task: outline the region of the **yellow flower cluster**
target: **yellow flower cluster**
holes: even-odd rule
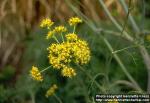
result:
[[[62,26],[58,26],[54,28],[54,31],[57,33],[66,32],[67,31],[66,27]]]
[[[50,27],[55,23],[50,20],[51,19],[45,18],[47,19],[43,19],[41,22],[40,27],[43,27],[41,28],[45,27],[49,28]]]
[[[49,49],[48,47],[49,54],[48,58],[49,56],[49,63],[52,64],[53,68],[59,69],[63,67],[64,67],[64,63],[68,63],[72,60],[70,59],[71,57],[70,53],[71,55],[71,46],[73,45],[69,45],[71,44],[66,42],[64,43],[58,44],[54,44],[50,45]]]
[[[39,81],[43,81],[43,78],[40,72],[37,67],[33,66],[32,67],[32,68],[30,72],[31,77],[35,80]]]
[[[78,23],[82,23],[82,20],[80,18],[76,17],[71,17],[73,18],[70,18],[68,22],[69,22],[70,26],[74,26],[78,24]]]
[[[49,31],[47,34],[46,39],[50,39],[54,34],[56,32],[52,31]]]
[[[90,59],[90,50],[86,41],[82,40],[78,40],[72,48],[73,53],[75,60],[76,63],[82,64],[86,64]]]
[[[54,85],[48,89],[45,95],[47,97],[52,96],[55,92],[57,88],[58,88],[56,84],[52,84]]]
[[[77,35],[73,33],[70,33],[66,35],[66,39],[69,41],[76,41],[78,39]]]
[[[67,28],[63,26],[58,26],[56,27],[52,30],[48,31],[46,38],[46,39],[50,39],[55,33],[60,33],[68,31],[67,30]]]
[[[62,43],[55,43],[49,46],[47,50],[49,51],[49,56],[48,54],[49,62],[53,67],[53,68],[58,69],[62,69],[61,74],[62,72],[62,75],[67,77],[71,77],[76,75],[76,73],[74,69],[67,66],[70,62],[72,62],[80,64],[86,64],[90,59],[90,52],[87,42],[78,38],[79,37],[75,34],[67,34],[66,37],[67,41]]]
[[[69,67],[65,66],[62,70],[61,72],[63,76],[71,78],[72,76],[76,76],[76,73],[74,69]]]
[[[60,25],[61,26],[57,26],[52,30],[50,30],[47,34],[46,39],[50,39],[55,33],[60,33],[68,31],[66,30],[68,29],[64,26]],[[40,25],[40,27],[48,27],[46,28],[50,29],[50,27],[55,23],[53,22],[49,19],[45,19],[43,20],[42,21]],[[76,17],[73,17],[68,20],[70,21],[68,21],[71,26],[75,26],[79,23],[82,23],[82,20],[80,18]],[[76,36],[77,35],[68,35],[68,39],[77,39]]]
[[[82,23],[82,21],[80,18],[76,17],[71,17],[73,18],[70,18],[68,22],[69,22],[70,26],[74,26],[73,31],[74,32],[70,33],[62,34],[63,33],[67,31],[67,28],[61,25],[53,28],[49,28],[55,23],[49,19],[45,19],[41,21],[40,27],[45,27],[49,30],[47,34],[46,39],[49,39],[53,37],[56,41],[58,43],[53,43],[47,48],[48,52],[48,55],[49,63],[52,65],[46,68],[41,71],[36,67],[34,65],[30,71],[30,74],[33,79],[39,81],[43,81],[43,77],[41,73],[45,71],[52,66],[55,69],[57,69],[61,71],[61,75],[65,77],[69,77],[70,78],[76,76],[76,70],[70,66],[73,64],[85,64],[89,62],[90,58],[90,50],[87,42],[79,38],[75,32],[76,26],[78,23]],[[49,88],[46,93],[45,96],[48,97],[54,94],[57,88],[58,88],[56,84],[55,84]],[[62,41],[61,39],[61,43],[59,40],[55,34],[60,34]]]

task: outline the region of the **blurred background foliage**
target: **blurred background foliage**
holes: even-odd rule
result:
[[[61,99],[63,103],[94,103],[94,98],[95,94],[104,93],[103,90],[106,93],[128,93],[134,91],[132,87],[128,82],[128,78],[126,76],[123,72],[104,42],[91,28],[84,23],[78,26],[77,29],[78,35],[82,38],[88,41],[91,51],[91,62],[83,67],[86,71],[86,73],[80,70],[77,70],[77,76],[71,79],[69,79],[59,76],[59,72],[52,69],[45,73],[46,76],[44,84],[37,83],[32,81],[29,76],[29,71],[32,65],[37,65],[41,69],[49,65],[47,56],[47,52],[46,48],[52,41],[45,41],[45,35],[47,31],[39,28],[39,23],[43,17],[49,17],[55,22],[59,24],[64,24],[64,22],[68,20],[68,18],[76,15],[65,0],[0,0],[0,103],[57,103],[57,100],[53,96],[47,99],[45,96],[45,92],[49,86],[54,83],[58,84],[59,89],[55,94]],[[136,48],[131,48],[118,53],[118,54],[127,68],[129,72],[138,83],[144,91],[146,91],[147,85],[147,71],[139,52]],[[113,24],[109,21],[100,5],[97,0],[71,0],[71,3],[76,6],[79,10],[97,25],[100,25],[104,28],[116,31],[116,29]],[[132,0],[133,9],[132,12],[136,20],[138,25],[142,28],[147,29],[150,27],[150,0],[145,0],[144,8],[144,15],[143,12],[143,5],[141,5],[142,0]],[[105,4],[112,14],[119,22],[122,26],[126,16],[123,9],[118,0],[104,0]],[[106,34],[100,34],[105,35],[112,45],[115,50],[126,47],[131,44],[129,42],[119,37]],[[98,87],[94,84],[92,80],[86,75],[90,74],[100,85],[103,91],[99,91]],[[145,39],[145,44],[147,49],[149,50],[149,41]],[[128,26],[127,31],[132,32]],[[129,0],[125,0],[128,5]]]

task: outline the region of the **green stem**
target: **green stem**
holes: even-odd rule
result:
[[[45,71],[51,67],[52,66],[49,66],[44,69],[40,71],[41,73]]]
[[[59,42],[55,35],[53,35],[53,37],[56,41],[58,44]]]
[[[133,28],[136,32],[139,32],[139,29],[136,23],[131,14],[129,14],[129,20]],[[128,11],[132,8],[128,8],[124,0],[120,0],[120,2],[122,5],[126,13],[128,13]],[[131,1],[132,0],[128,1],[131,2]]]
[[[146,48],[144,48],[146,47],[141,45],[140,44],[139,49],[141,53],[145,64],[147,68],[148,74],[148,80],[147,83],[148,81],[147,86],[147,92],[150,93],[150,56]],[[136,33],[136,37],[138,40],[139,38],[141,42],[145,42],[142,40],[144,39],[139,36],[141,35],[137,35],[140,33],[138,32],[141,32],[138,26],[133,18],[131,14],[129,16],[130,23],[131,21],[132,26],[134,29]],[[127,8],[128,8],[124,0],[120,0],[121,3],[125,11],[126,12],[127,12]]]
[[[104,0],[99,0],[99,2],[102,6],[102,7],[107,15],[115,26],[118,27],[116,28],[122,32],[122,28],[119,24],[111,14],[103,1]],[[132,37],[125,31],[123,31],[123,35],[127,37],[130,41],[133,41],[133,37]]]
[[[73,29],[73,33],[75,33],[76,25],[75,25]]]
[[[30,93],[32,103],[35,103],[35,95],[32,90]]]
[[[61,32],[62,41],[64,42],[64,38]]]
[[[63,103],[61,99],[56,95],[54,93],[54,96],[57,100],[59,103]]]
[[[134,87],[133,83],[130,82],[125,80],[118,80],[116,81],[109,86],[110,89],[113,89],[111,88],[117,86],[115,85],[120,85],[121,84],[129,87],[133,89],[138,90]]]
[[[88,77],[92,80],[93,80],[93,81],[98,88],[103,92],[101,93],[106,93],[105,87],[104,89],[102,86],[100,86],[98,82],[94,80],[93,79],[93,78],[89,73],[84,70],[84,68],[82,68],[78,63],[77,65]]]
[[[129,46],[122,49],[113,51],[112,53],[114,54],[122,51],[128,49],[138,47],[140,45],[132,45],[134,46]]]
[[[100,73],[96,74],[92,79],[92,82],[89,88],[91,88],[94,82],[98,76],[102,76],[106,79],[107,83],[109,82],[107,76],[106,75],[102,73]]]
[[[94,96],[93,98],[92,96],[92,103],[96,103],[95,100]]]
[[[143,91],[137,83],[129,73],[124,65],[118,56],[119,55],[113,54],[114,57],[120,66],[121,68],[128,78],[134,85],[137,90],[142,91]],[[112,47],[108,41],[108,40],[103,37],[103,39],[105,43],[108,47],[108,49],[112,52],[113,52],[113,48]]]
[[[85,99],[86,103],[90,103],[90,101],[87,89],[85,83],[84,85],[84,80],[82,78],[78,77],[77,76],[77,81],[76,81],[83,89],[82,88],[84,95],[85,93]]]

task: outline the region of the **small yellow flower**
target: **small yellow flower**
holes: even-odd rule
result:
[[[50,39],[54,34],[56,32],[52,31],[49,31],[47,34],[46,39]]]
[[[65,32],[67,31],[67,28],[63,26],[58,26],[54,28],[54,31],[58,33]]]
[[[77,35],[73,33],[70,33],[66,35],[66,39],[69,41],[75,41],[79,38],[78,37]]]
[[[40,27],[43,27],[41,28],[45,27],[49,28],[50,27],[55,23],[50,20],[51,19],[45,18],[47,19],[43,19],[41,22]]]
[[[35,80],[39,81],[43,81],[43,78],[40,72],[37,67],[33,66],[32,67],[32,68],[30,72],[31,77]]]
[[[70,60],[71,58],[71,54],[70,56],[71,52],[71,47],[72,47],[71,43],[64,42],[66,43],[56,44],[54,43],[47,48],[47,49],[49,53],[48,57],[49,59],[49,63],[54,67],[52,68],[58,69],[63,68],[64,65],[72,61]]]
[[[64,64],[66,66],[68,63],[73,62],[81,64],[85,64],[89,62],[90,58],[90,50],[88,46],[88,43],[86,41],[78,39],[77,40],[76,39],[77,38],[76,36],[72,38],[73,37],[68,36],[69,40],[75,39],[76,40],[72,42],[73,41],[61,43],[60,44],[54,43],[47,48],[47,49],[49,53],[48,57],[49,61],[49,63],[54,67],[52,68],[59,69],[64,68]],[[73,34],[68,34],[71,35],[75,35]]]
[[[47,91],[45,95],[48,99],[49,96],[52,96],[55,92],[57,88],[58,88],[56,84],[52,84],[54,85],[50,87]]]
[[[52,56],[53,55],[49,55],[49,63],[54,67],[52,68],[58,69],[62,68],[62,65],[60,61],[60,58]]]
[[[76,73],[74,69],[66,66],[62,69],[62,72],[61,70],[62,76],[63,76],[71,78],[71,77],[76,76]]]
[[[73,18],[70,18],[68,22],[69,22],[70,26],[73,26],[79,24],[77,23],[82,23],[82,20],[80,18],[76,17],[71,17]]]
[[[75,62],[81,64],[85,64],[89,62],[90,58],[90,50],[86,41],[82,40],[77,40],[75,44],[72,48],[73,53],[75,60]]]

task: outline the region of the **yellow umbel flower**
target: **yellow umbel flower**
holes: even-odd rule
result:
[[[73,33],[70,33],[66,35],[66,39],[69,41],[76,41],[78,39],[77,35]]]
[[[43,19],[41,22],[40,27],[44,28],[42,27],[48,27],[48,28],[52,26],[52,25],[55,23],[50,20],[51,19],[45,18],[47,19]]]
[[[77,40],[75,39],[77,41],[66,42],[58,44],[53,44],[49,46],[51,47],[48,47],[49,55],[48,54],[49,62],[53,67],[54,68],[59,69],[64,68],[64,65],[66,65],[72,61],[79,64],[85,64],[89,62],[90,58],[90,50],[86,41],[78,39]],[[75,38],[70,38],[73,39]]]
[[[76,74],[76,73],[74,69],[69,67],[65,66],[62,70],[61,72],[62,76],[69,77],[70,78],[77,75]]]
[[[45,95],[48,99],[49,96],[52,96],[55,92],[57,88],[58,88],[56,84],[52,84],[54,85],[50,87],[47,91]]]
[[[30,72],[31,77],[35,80],[39,81],[43,81],[43,78],[40,72],[37,67],[33,66],[32,67],[32,68]]]
[[[75,60],[75,62],[81,64],[85,64],[89,62],[90,58],[90,50],[86,41],[82,40],[78,40],[78,42],[77,40],[75,44],[72,48],[73,53]]]
[[[61,70],[62,75],[68,77],[72,77],[76,75],[76,73],[74,69],[70,67],[68,67],[69,63],[85,64],[89,62],[90,58],[90,50],[86,41],[79,39],[79,37],[74,33],[69,33],[65,35],[65,38],[67,39],[62,38],[63,40],[63,42],[61,44],[60,42],[51,44],[47,49],[49,53],[48,56],[49,62],[52,66],[54,69],[58,69]],[[56,33],[61,33],[66,31],[67,29],[63,26],[58,26],[54,28],[53,31],[51,31],[48,33],[47,38],[50,38],[53,34],[53,32]],[[74,25],[75,28],[75,25],[82,22],[82,20],[77,17],[74,17],[70,19],[69,20],[70,25]]]
[[[58,69],[62,68],[63,64],[61,63],[60,58],[54,57],[56,56],[49,55],[49,63],[54,67],[52,68]]]
[[[63,26],[58,26],[54,28],[54,31],[58,33],[65,32],[67,31],[67,28]]]
[[[55,31],[49,31],[47,34],[46,39],[49,39],[54,35]]]
[[[49,57],[48,55],[49,61],[49,62],[53,67],[54,68],[58,69],[63,68],[64,64],[71,62],[71,57],[70,53],[71,55],[71,50],[72,44],[70,43],[64,42],[66,43],[57,44],[53,44],[49,46],[47,50],[49,51]]]
[[[68,20],[70,21],[68,21],[70,26],[73,26],[79,24],[77,23],[82,23],[82,20],[80,18],[76,17],[73,17]]]

